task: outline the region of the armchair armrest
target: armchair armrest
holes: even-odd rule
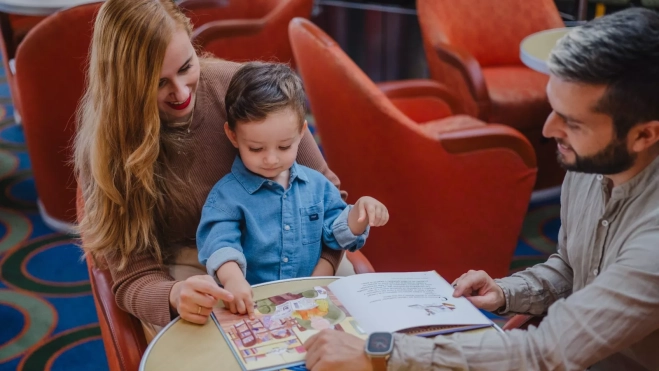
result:
[[[86,254],[86,261],[95,305],[101,330],[103,344],[105,349],[110,371],[137,370],[147,346],[145,335],[140,321],[135,317],[119,308],[115,300],[115,296],[112,290],[113,280],[109,270],[101,268],[105,262],[97,265],[90,254]],[[76,193],[76,205],[78,221],[82,220],[84,213],[84,202],[81,188],[78,182]]]
[[[410,79],[408,80],[403,80],[383,82],[377,84],[378,88],[391,100],[409,98],[419,98],[428,97],[441,99],[450,107],[452,115],[460,113],[460,105],[459,98],[454,95],[446,86],[433,80],[425,79]]]
[[[543,317],[521,314],[519,314],[514,316],[507,321],[503,327],[505,331],[513,329],[526,329],[530,326],[535,326],[537,327],[540,323],[542,321]]]
[[[216,39],[232,37],[249,36],[257,34],[262,31],[265,25],[264,21],[259,19],[236,19],[232,20],[220,20],[207,23],[192,31],[192,40],[193,44],[201,46],[203,48],[210,42]]]
[[[107,357],[110,370],[137,370],[147,346],[145,335],[140,321],[135,317],[119,308],[114,299],[114,294],[111,289],[113,283],[112,278],[108,270],[104,270],[96,266],[88,254],[87,263],[94,300],[99,320],[103,342]]]
[[[508,126],[497,124],[490,124],[482,126],[467,128],[463,130],[450,131],[438,134],[438,139],[445,150],[450,153],[459,154],[488,149],[493,148],[506,148],[518,154],[528,168],[537,168],[535,152],[529,141],[520,133],[516,130]]]
[[[356,274],[370,273],[374,273],[375,271],[373,267],[366,257],[359,250],[354,252],[347,252],[346,255],[347,258],[353,266],[354,270]]]
[[[487,121],[489,114],[491,104],[485,81],[481,71],[481,67],[477,60],[467,52],[454,46],[444,43],[439,43],[432,46],[439,57],[439,59],[457,69],[462,75],[469,88],[471,94],[478,106],[479,110],[479,117],[483,120]]]

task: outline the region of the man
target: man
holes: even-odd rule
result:
[[[334,370],[483,370],[659,370],[659,13],[644,9],[633,8],[600,18],[572,31],[557,44],[549,59],[550,78],[546,91],[553,110],[545,124],[542,134],[557,141],[559,162],[568,170],[562,189],[561,229],[559,233],[558,250],[547,262],[500,280],[493,280],[484,272],[470,271],[455,281],[455,296],[466,295],[477,307],[502,313],[527,313],[546,316],[538,328],[531,327],[528,331],[462,333],[430,339],[393,334],[393,351],[372,358],[366,355],[363,340],[341,332],[325,331],[307,341],[307,367],[313,371]]]

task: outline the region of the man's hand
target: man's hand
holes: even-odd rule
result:
[[[506,304],[505,297],[503,291],[485,271],[478,271],[470,270],[457,279],[453,283],[454,291],[453,296],[456,297],[464,296],[478,308],[490,311],[494,311],[500,308]]]
[[[370,360],[365,353],[365,341],[353,335],[341,331],[329,330],[324,330],[309,338],[304,344],[307,352],[306,359],[306,367],[311,371],[372,371],[372,365]]]
[[[228,291],[219,287],[212,277],[207,275],[197,275],[188,278],[184,281],[180,281],[175,283],[170,292],[170,306],[179,314],[181,318],[190,322],[198,324],[205,324],[214,306],[220,300],[233,301],[233,295]]]

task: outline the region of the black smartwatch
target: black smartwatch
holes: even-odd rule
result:
[[[393,350],[394,341],[393,334],[388,332],[375,332],[370,334],[366,342],[365,348],[365,352],[371,361],[374,371],[387,371],[387,362]]]

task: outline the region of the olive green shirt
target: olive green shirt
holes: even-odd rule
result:
[[[561,226],[558,239],[558,252],[550,256],[546,262],[497,281],[506,296],[506,304],[501,313],[526,313],[547,315],[538,328],[532,327],[527,331],[515,330],[504,332],[462,333],[430,339],[395,335],[395,344],[388,370],[490,370],[494,371],[561,370],[659,370],[659,157],[630,181],[616,187],[603,175],[568,173],[563,184],[561,199]]]

